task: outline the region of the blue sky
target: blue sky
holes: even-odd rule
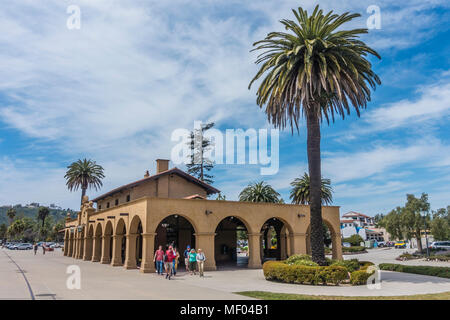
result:
[[[178,128],[192,129],[195,120],[216,121],[218,129],[237,128],[269,128],[266,118],[255,102],[255,88],[247,90],[248,83],[256,71],[255,54],[249,52],[252,43],[274,30],[282,30],[279,19],[292,17],[290,9],[300,5],[311,10],[316,3],[312,1],[182,1],[77,1],[54,1],[4,0],[0,13],[0,66],[2,73],[0,80],[0,204],[39,202],[45,204],[56,203],[64,207],[78,208],[79,194],[66,191],[63,175],[67,165],[80,157],[92,158],[105,167],[106,176],[102,192],[142,177],[146,169],[155,172],[154,158],[168,158],[174,144],[170,140],[171,132]],[[382,61],[372,60],[375,70],[382,78],[382,85],[373,93],[372,101],[359,119],[354,115],[322,128],[323,175],[331,179],[335,190],[334,204],[341,206],[341,213],[352,210],[369,214],[384,213],[405,202],[405,194],[428,192],[433,209],[450,205],[450,55],[449,26],[450,6],[448,1],[407,1],[392,5],[390,1],[320,1],[322,8],[339,12],[351,11],[363,15],[347,27],[365,27],[370,4],[381,8],[381,30],[372,30],[362,38],[381,54]],[[215,168],[216,187],[222,190],[229,200],[234,200],[248,182],[264,179],[270,183],[288,200],[290,182],[307,169],[305,127],[292,136],[288,129],[280,135],[280,170],[277,175],[261,177],[257,166],[221,165]],[[68,30],[66,26],[68,4],[78,5],[81,10],[81,30]],[[99,194],[90,190],[91,197]]]

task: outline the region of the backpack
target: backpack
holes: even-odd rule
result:
[[[164,262],[168,262],[168,259],[167,254],[164,253],[163,260]]]

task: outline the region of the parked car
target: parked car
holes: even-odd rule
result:
[[[435,241],[434,243],[433,241],[429,247],[431,249],[435,249],[450,250],[450,241]]]
[[[397,241],[394,246],[395,249],[399,249],[406,248],[406,242],[402,240],[401,241]]]
[[[341,244],[343,245],[341,246],[346,247],[351,247],[351,244],[347,242],[345,242]]]
[[[15,250],[29,250],[33,249],[33,245],[29,243],[22,243],[15,246]]]
[[[377,247],[386,247],[386,243],[383,241],[379,241],[381,242],[377,242]]]

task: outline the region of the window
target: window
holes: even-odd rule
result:
[[[99,204],[98,209],[101,210],[101,205],[100,206]]]
[[[111,207],[110,206],[110,204],[111,203],[107,202],[107,208]]]
[[[127,195],[126,200],[128,203],[130,200],[130,195]]]
[[[115,205],[116,207],[119,203],[119,199],[115,199]]]

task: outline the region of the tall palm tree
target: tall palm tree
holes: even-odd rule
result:
[[[288,32],[271,32],[262,40],[254,43],[254,50],[263,50],[255,62],[262,66],[249,85],[249,89],[255,81],[264,76],[257,92],[257,103],[262,109],[265,104],[265,112],[270,122],[280,129],[291,126],[291,131],[297,130],[302,116],[306,118],[307,136],[307,148],[310,182],[311,241],[312,259],[322,265],[326,264],[324,253],[321,200],[321,191],[320,124],[325,119],[328,123],[337,116],[344,118],[353,106],[358,116],[370,100],[371,90],[381,83],[379,77],[373,72],[371,63],[365,58],[370,55],[380,58],[379,54],[359,39],[359,35],[368,33],[368,29],[337,30],[340,26],[361,15],[345,13],[341,15],[335,14],[331,11],[326,14],[316,6],[311,16],[301,8],[293,11],[296,20],[284,19],[280,21]]]
[[[48,216],[50,212],[48,208],[46,207],[40,207],[38,211],[38,220],[42,220],[42,229],[44,228],[45,220]]]
[[[280,203],[280,194],[264,181],[258,182],[250,183],[247,187],[243,189],[239,195],[239,201],[255,202],[259,202]]]
[[[290,198],[293,204],[309,204],[310,198],[310,180],[309,175],[305,172],[301,178],[297,178],[290,184],[292,187],[290,194]],[[333,192],[330,179],[321,179],[321,193],[322,205],[332,204],[332,194]]]
[[[80,187],[82,191],[81,198],[81,204],[86,192],[87,188],[93,188],[97,191],[102,185],[102,180],[105,176],[103,172],[104,170],[102,166],[98,165],[95,161],[85,159],[74,162],[69,166],[65,176],[67,188],[71,191],[76,190]]]
[[[6,213],[6,214],[8,217],[10,221],[10,225],[12,224],[14,219],[16,215],[16,210],[13,208],[9,208]]]

